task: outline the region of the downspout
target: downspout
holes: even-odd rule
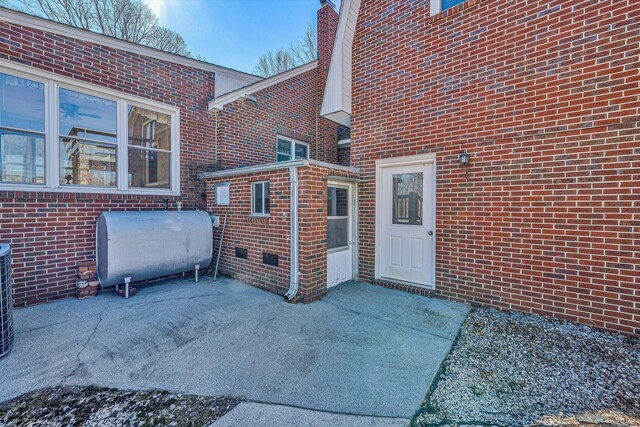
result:
[[[288,300],[292,300],[297,296],[299,285],[299,270],[298,223],[298,178],[297,167],[293,166],[289,168],[290,180],[290,284],[289,289],[285,296]]]
[[[315,145],[316,151],[315,156],[315,160],[320,160],[318,155],[319,153],[319,143],[320,145],[319,138],[319,123],[320,107],[318,107],[317,112],[315,119],[316,124],[315,125]]]

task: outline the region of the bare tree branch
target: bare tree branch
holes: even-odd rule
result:
[[[169,52],[187,56],[193,56],[189,50],[183,38],[177,33],[160,25],[158,18],[148,6],[139,0],[19,0],[25,12],[84,29],[155,48]]]
[[[313,22],[310,22],[302,38],[295,43],[291,45],[289,49],[296,62],[296,65],[301,65],[313,61],[317,58],[317,34],[316,27]]]
[[[290,51],[284,49],[280,49],[275,52],[270,51],[265,54],[261,55],[254,70],[256,74],[264,77],[268,77],[288,70],[296,66],[296,63]]]
[[[317,58],[317,34],[315,26],[312,21],[308,26],[303,37],[294,44],[293,43],[286,49],[279,49],[274,53],[270,51],[260,56],[254,71],[258,76],[267,77],[283,72],[300,65],[313,61]]]

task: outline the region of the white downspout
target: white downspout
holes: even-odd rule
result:
[[[289,289],[285,296],[288,300],[294,299],[298,292],[299,278],[298,227],[298,178],[297,167],[293,166],[289,168],[290,180],[290,284]]]

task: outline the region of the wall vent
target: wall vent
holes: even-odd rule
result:
[[[235,257],[242,259],[247,259],[248,257],[248,252],[246,248],[240,248],[236,247],[235,250]]]
[[[278,267],[279,259],[278,255],[266,253],[263,253],[263,264],[269,265],[273,266]]]

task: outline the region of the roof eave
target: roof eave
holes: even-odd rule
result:
[[[219,97],[210,100],[208,104],[208,109],[211,111],[222,111],[224,106],[234,101],[265,89],[311,70],[317,68],[318,61],[316,60],[311,62],[272,76],[225,94]]]

